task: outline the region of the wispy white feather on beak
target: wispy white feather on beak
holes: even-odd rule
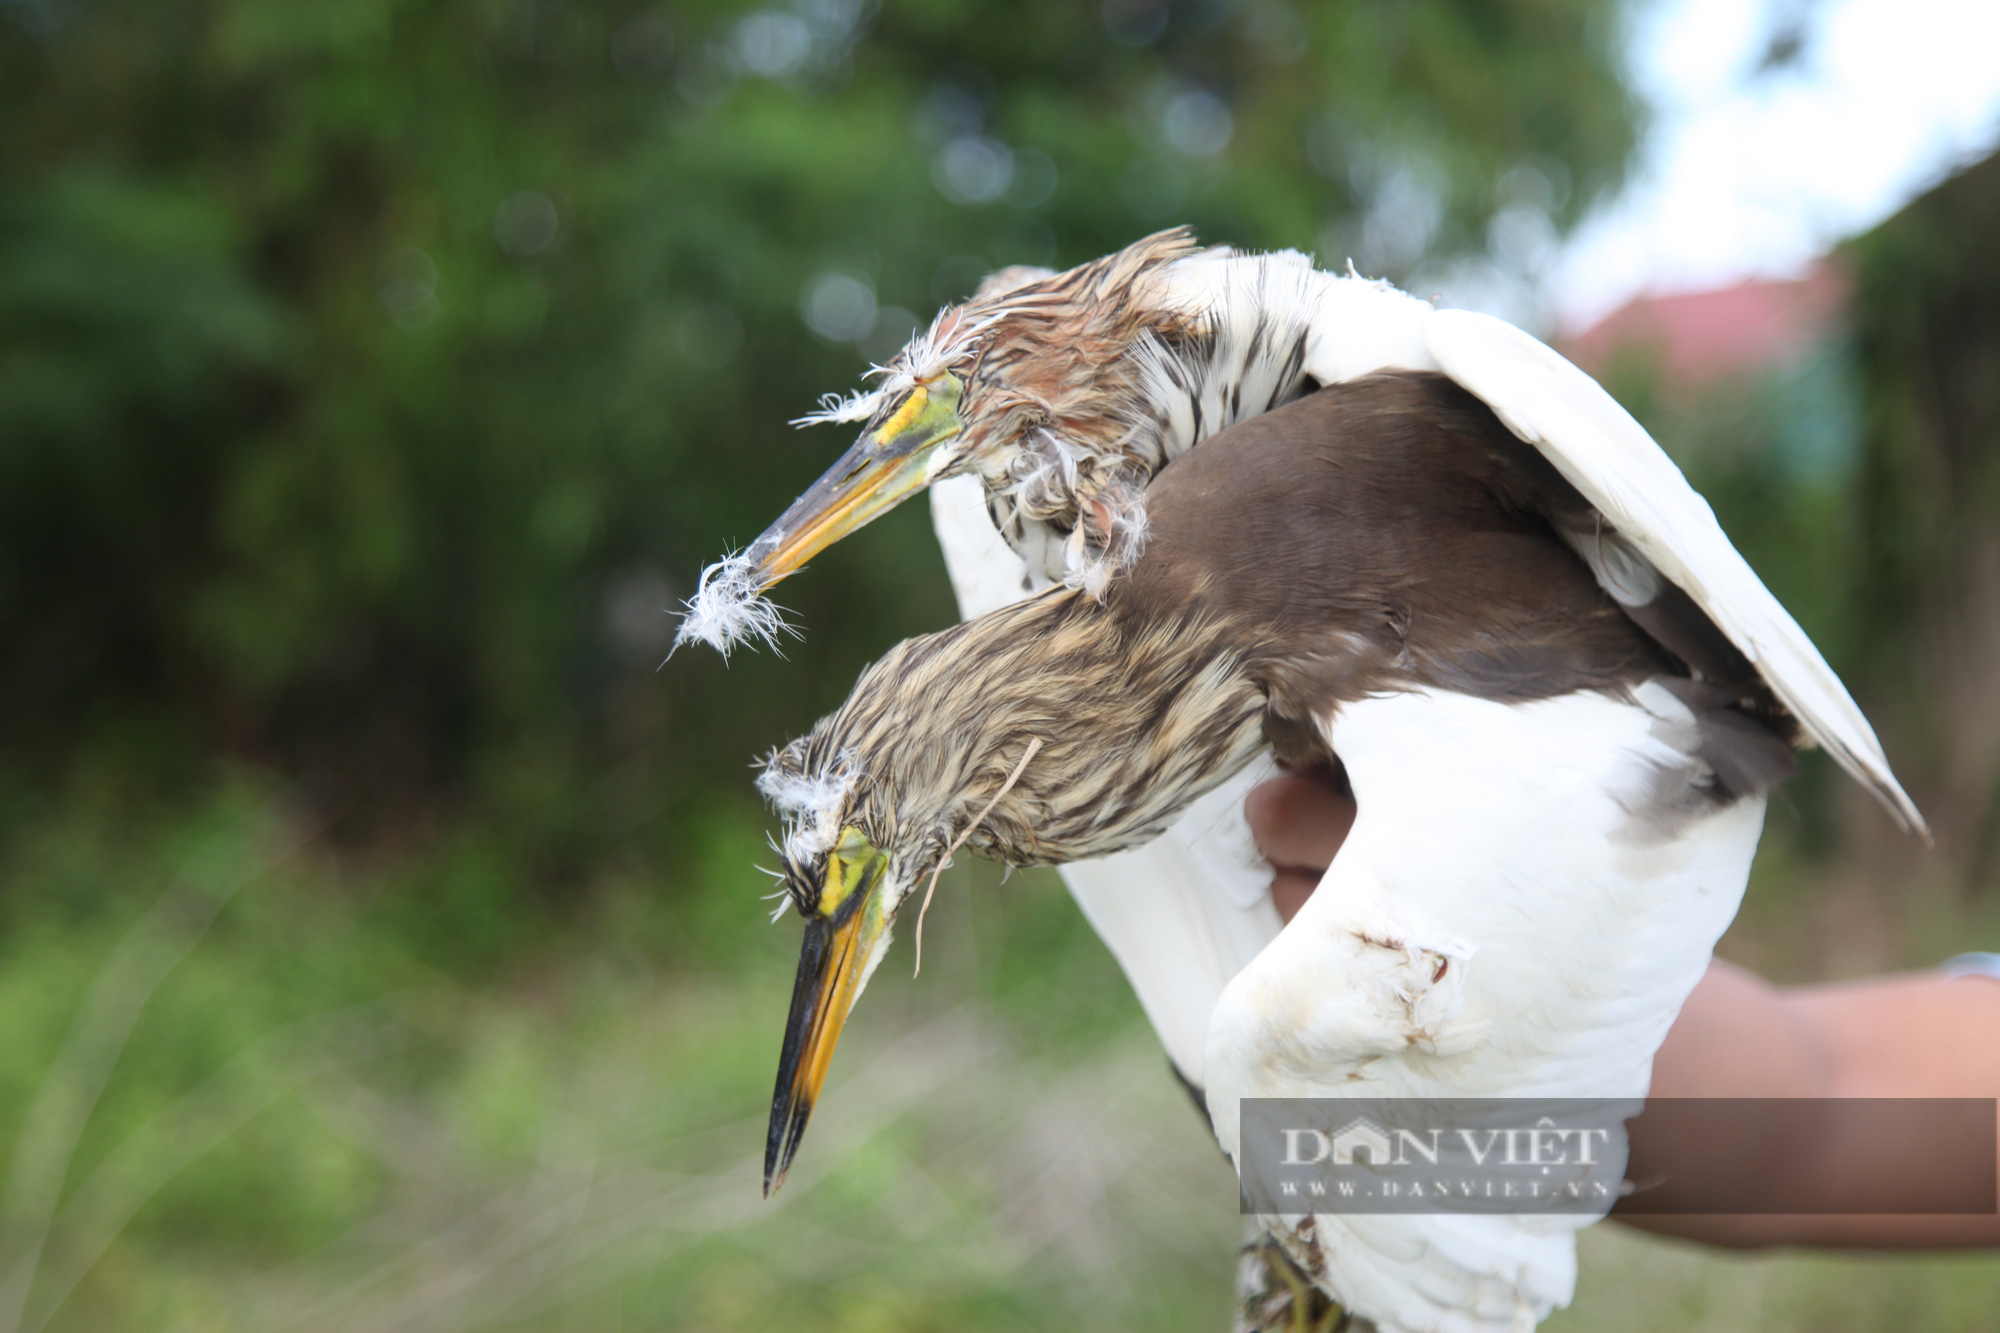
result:
[[[687,609],[675,638],[674,649],[691,640],[707,643],[726,658],[734,647],[753,640],[782,657],[778,644],[782,636],[800,637],[798,631],[784,619],[783,610],[760,595],[752,561],[739,554],[733,554],[703,569],[695,596],[685,602]]]
[[[883,393],[879,388],[859,390],[845,396],[833,392],[820,396],[817,409],[792,420],[790,424],[797,429],[822,424],[845,423],[864,423],[870,420],[880,407],[883,399]]]

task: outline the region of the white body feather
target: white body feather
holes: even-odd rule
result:
[[[1629,807],[1657,766],[1679,762],[1647,708],[1588,693],[1512,705],[1424,690],[1346,705],[1325,727],[1354,784],[1360,815],[1318,890],[1272,943],[1225,990],[1211,1020],[1204,1069],[1212,1120],[1224,1150],[1236,1154],[1240,1097],[1644,1097],[1653,1056],[1739,905],[1763,819],[1762,799],[1737,801],[1665,840],[1649,837]],[[1333,1215],[1316,1219],[1321,1285],[1386,1333],[1490,1333],[1530,1327],[1570,1298],[1575,1278],[1573,1232],[1594,1219],[1573,1214],[1490,1217]],[[1268,1219],[1282,1239],[1295,1219]]]

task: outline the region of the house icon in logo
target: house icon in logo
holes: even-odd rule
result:
[[[1366,1164],[1380,1166],[1394,1162],[1393,1146],[1388,1134],[1365,1118],[1356,1118],[1331,1136],[1330,1160],[1335,1165],[1356,1165],[1358,1160]],[[1365,1155],[1357,1159],[1357,1152]]]

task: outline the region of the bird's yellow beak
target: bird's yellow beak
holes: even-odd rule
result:
[[[938,445],[961,434],[964,425],[957,413],[964,385],[954,376],[947,373],[915,387],[886,421],[866,433],[745,552],[759,592],[798,569],[814,555],[924,488],[933,479],[932,465]]]
[[[796,1152],[821,1087],[843,1024],[888,944],[893,913],[881,891],[888,866],[888,855],[873,846],[859,830],[849,827],[827,859],[824,888],[814,914],[808,919],[773,1099],[764,1170],[764,1192],[767,1197],[781,1185]]]

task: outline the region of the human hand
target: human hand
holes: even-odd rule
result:
[[[1261,851],[1273,867],[1272,900],[1282,919],[1288,922],[1312,893],[1352,826],[1357,809],[1344,772],[1336,766],[1323,765],[1288,770],[1252,789],[1245,801],[1245,816]]]

